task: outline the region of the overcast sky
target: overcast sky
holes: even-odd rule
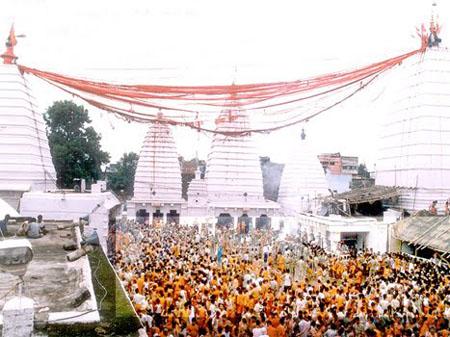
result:
[[[0,0],[0,41],[6,40],[10,25],[14,21],[17,34],[26,34],[26,38],[19,40],[17,51],[20,64],[75,76],[131,83],[172,84],[221,84],[300,79],[308,76],[364,65],[415,49],[420,45],[414,28],[430,20],[432,2],[428,0],[350,0],[272,1],[235,0],[220,1],[210,0],[118,1]],[[389,112],[389,105],[385,97],[391,83],[398,80],[395,69],[359,96],[311,121],[305,126],[307,134],[318,152],[340,152],[347,155],[356,155],[372,169],[376,159],[378,126],[384,113]],[[115,161],[126,151],[139,151],[146,129],[144,125],[123,122],[105,113],[88,106],[95,128],[103,135],[102,144]],[[294,129],[256,138],[261,154],[271,156],[275,161],[283,162],[295,146],[301,126]],[[174,130],[180,154],[191,159],[198,148],[200,157],[205,158],[209,147],[209,138],[188,130]],[[29,78],[34,95],[42,113],[53,101],[72,98],[36,78]],[[437,9],[443,28],[441,35],[446,46],[450,8],[449,2],[439,1]]]

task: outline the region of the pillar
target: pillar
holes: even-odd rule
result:
[[[34,301],[29,298],[21,296],[22,297],[14,297],[5,303],[3,310],[3,324],[2,337],[31,337],[33,331],[34,317]]]
[[[329,235],[330,245],[330,249],[333,253],[334,252],[337,250],[337,246],[340,240],[341,240],[341,236],[339,232],[330,232]]]
[[[233,216],[233,229],[236,229],[237,228],[239,216]]]
[[[153,211],[154,211],[152,207],[151,207],[146,211],[149,213],[149,217],[148,221],[149,225],[153,224],[154,219],[153,218]]]
[[[132,219],[136,219],[136,204],[133,202],[131,201],[127,203],[127,218]]]

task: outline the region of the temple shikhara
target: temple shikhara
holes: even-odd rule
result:
[[[220,134],[215,134],[208,157],[204,179],[200,178],[200,171],[196,173],[195,179],[190,182],[187,201],[181,198],[181,173],[175,143],[168,126],[156,122],[150,129],[144,141],[135,177],[134,196],[128,208],[128,215],[137,217],[140,221],[149,222],[162,220],[177,223],[185,221],[191,221],[201,222],[210,217],[216,218],[221,224],[236,225],[239,221],[250,222],[254,225],[267,225],[273,215],[279,216],[279,204],[264,198],[262,173],[258,154],[252,140],[251,135],[240,137],[230,137]],[[238,132],[250,127],[249,115],[243,111],[235,111],[224,111],[219,114],[219,118],[224,121],[217,126],[217,130],[222,131]]]
[[[213,337],[404,336],[427,337],[450,336],[450,259],[450,52],[443,46],[437,16],[433,14],[429,27],[417,29],[418,47],[403,53],[353,68],[288,81],[202,85],[146,83],[121,83],[117,77],[110,83],[21,65],[14,51],[18,39],[12,26],[0,66],[0,324],[2,337],[61,336],[90,336]],[[83,153],[73,166],[93,160],[96,172],[81,167],[75,178],[62,169],[47,115],[31,92],[32,76],[92,107],[89,114],[105,111],[135,132],[136,122],[147,128],[138,154],[126,154],[116,164],[108,163],[109,154],[100,149],[101,136],[90,126],[97,139],[96,147],[107,159],[82,152],[90,146],[80,141],[74,152]],[[380,139],[357,139],[362,142],[377,142],[379,150],[374,172],[370,172],[356,155],[342,156],[340,152],[319,153],[318,139],[328,136],[310,132],[307,122],[343,104],[350,105],[355,97],[384,78],[389,80],[379,97],[384,110]],[[288,131],[279,144],[290,154],[285,160],[271,161],[279,154],[261,145],[281,130]],[[191,136],[178,140],[180,127],[196,131],[197,146]],[[190,144],[197,157],[185,161],[181,149]],[[201,136],[209,148],[204,159],[198,157]],[[76,109],[61,110],[67,126]],[[58,143],[73,141],[64,135]]]
[[[6,64],[0,64],[0,188],[0,197],[9,202],[16,208],[19,204],[21,194],[28,191],[48,191],[56,189],[56,175],[49,148],[43,117],[35,102],[27,81],[20,72],[15,64]]]
[[[425,54],[407,61],[403,66],[404,70],[402,85],[398,85],[395,101],[391,106],[392,110],[384,124],[381,138],[379,142],[380,146],[379,158],[377,162],[376,185],[400,187],[401,193],[398,206],[412,212],[428,208],[431,201],[436,200],[443,205],[450,195],[450,126],[449,119],[450,97],[447,93],[450,86],[450,54],[448,50],[438,45],[430,47]]]
[[[208,213],[217,218],[219,222],[236,224],[241,221],[250,222],[255,226],[267,225],[273,215],[278,215],[277,211],[279,206],[275,203],[264,198],[263,187],[263,181],[259,158],[251,134],[240,137],[231,137],[218,133],[214,135],[207,160],[205,177],[208,202]],[[222,111],[219,115],[224,121],[217,126],[217,131],[229,131],[233,132],[245,130],[250,128],[250,119],[248,113],[244,110],[234,110],[232,111]]]
[[[175,143],[171,131],[168,126],[161,123],[155,123],[150,126],[145,138],[141,151],[135,175],[134,186],[134,195],[132,200],[128,204],[128,212],[131,216],[135,216],[144,221],[166,221],[179,223],[180,219],[181,205],[185,202],[182,198],[182,186],[180,166]]]
[[[53,326],[58,335],[63,335],[59,329],[72,325],[100,322],[99,309],[95,296],[93,277],[86,250],[80,246],[94,229],[92,242],[106,250],[109,217],[117,216],[119,201],[111,192],[107,191],[104,182],[92,183],[91,192],[57,189],[57,175],[53,162],[42,111],[37,105],[27,80],[16,64],[17,58],[13,52],[17,41],[12,27],[6,45],[7,49],[1,56],[4,62],[0,66],[0,198],[1,202],[0,251],[0,323],[3,337],[30,336],[40,322]],[[84,230],[84,239],[80,231],[83,226],[82,218],[88,219],[91,229]],[[44,317],[36,311],[46,307]],[[107,273],[114,276],[111,268]],[[76,251],[69,256],[69,251]]]
[[[282,175],[279,190],[278,201],[282,207],[286,215],[309,212],[317,213],[321,206],[322,199],[330,194],[323,170],[318,158],[318,153],[314,153],[303,129],[299,139],[291,141],[292,147],[292,155],[289,161],[285,165]]]
[[[208,203],[208,194],[206,185],[206,181],[202,175],[200,168],[198,167],[195,173],[194,179],[190,181],[188,188],[187,194],[187,198],[186,211],[189,217],[200,217],[204,216],[207,209]]]

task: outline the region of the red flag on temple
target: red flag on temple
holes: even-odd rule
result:
[[[6,50],[4,54],[0,55],[3,59],[3,63],[6,64],[13,64],[17,60],[17,56],[15,56],[14,51],[14,47],[17,43],[14,27],[14,25],[12,25],[10,31],[6,44]]]

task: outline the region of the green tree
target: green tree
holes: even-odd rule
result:
[[[182,177],[182,197],[187,201],[187,193],[190,182],[195,178],[195,172],[199,166],[204,169],[207,163],[203,160],[199,160],[195,158],[189,160],[185,160],[183,156],[179,156],[178,158],[180,165]]]
[[[364,178],[370,178],[370,174],[367,169],[366,165],[363,163],[358,166],[358,175]]]
[[[108,187],[116,193],[121,195],[123,190],[125,196],[133,196],[134,179],[139,157],[136,153],[132,152],[128,153],[124,153],[121,159],[114,164],[111,165],[109,171],[107,175],[108,183]]]
[[[101,165],[109,163],[109,154],[101,150],[100,141],[101,137],[90,124],[91,120],[88,114],[88,110],[81,105],[77,105],[71,101],[56,101],[47,110],[44,117],[46,123],[50,149],[57,174],[57,180],[59,188],[73,188],[75,178],[84,178],[89,183],[100,179],[102,174]]]

